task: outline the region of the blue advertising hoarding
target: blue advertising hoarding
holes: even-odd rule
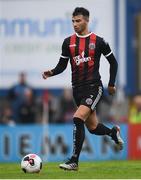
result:
[[[39,155],[44,161],[62,161],[68,157],[70,157],[72,152],[72,133],[73,125],[52,125],[48,126],[34,125],[29,126],[16,126],[14,127],[0,126],[0,162],[19,162],[23,156],[29,153],[35,153]],[[125,142],[126,142],[123,150],[118,152],[115,145],[108,136],[97,136],[90,134],[86,129],[86,135],[82,150],[80,157],[80,160],[85,161],[102,160],[123,159],[127,159],[127,137],[128,125],[121,125],[122,136]]]

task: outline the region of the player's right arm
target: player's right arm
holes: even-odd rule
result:
[[[69,47],[67,41],[67,39],[65,39],[62,46],[62,53],[58,63],[54,69],[50,70],[44,71],[42,74],[43,79],[46,79],[52,76],[53,76],[57,75],[61,73],[66,69],[68,62],[70,54],[69,51]]]
[[[54,69],[45,71],[43,72],[42,77],[45,79],[49,78],[49,77],[57,75],[63,72],[66,68],[68,63],[68,59],[63,59],[65,58],[60,57],[60,59],[58,63]]]

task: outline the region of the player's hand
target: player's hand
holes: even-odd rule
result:
[[[53,74],[54,73],[50,70],[46,71],[45,70],[42,74],[43,79],[47,79],[47,78],[52,76]]]
[[[111,95],[115,94],[116,90],[116,87],[114,86],[108,86],[108,91],[110,95]]]

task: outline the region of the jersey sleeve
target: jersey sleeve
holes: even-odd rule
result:
[[[101,38],[101,51],[104,56],[105,56],[108,61],[110,65],[110,76],[108,85],[110,86],[114,86],[115,84],[116,76],[117,74],[118,64],[114,55],[113,52],[112,52],[110,47],[108,43],[106,42],[105,41],[105,40]]]
[[[111,49],[108,43],[102,38],[101,39],[101,44],[100,42],[101,46],[101,50],[102,54],[106,57],[110,56],[112,53]]]
[[[69,59],[70,55],[69,47],[68,43],[69,45],[68,40],[67,38],[66,38],[63,43],[62,45],[62,49],[61,58],[68,59]]]
[[[66,69],[68,62],[68,60],[65,60],[64,62],[64,58],[60,57],[59,61],[55,68],[51,70],[53,72],[53,76],[57,75],[61,73]]]

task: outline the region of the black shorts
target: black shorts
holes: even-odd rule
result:
[[[103,94],[103,87],[101,83],[97,84],[89,84],[89,85],[76,88],[73,88],[73,95],[75,102],[77,106],[84,105],[88,107],[93,111],[97,108],[96,107],[100,100]]]

